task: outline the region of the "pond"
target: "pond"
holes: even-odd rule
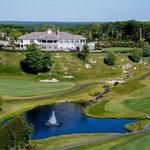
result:
[[[128,132],[128,131],[124,129],[124,125],[126,124],[135,122],[135,120],[123,119],[99,119],[89,118],[84,115],[82,111],[83,111],[83,106],[79,104],[71,103],[59,103],[61,104],[57,104],[48,106],[44,106],[38,107],[30,111],[25,112],[21,115],[26,119],[28,123],[32,124],[34,127],[34,131],[32,137],[32,139],[42,139],[50,137],[55,136],[70,134],[92,133],[123,133]],[[55,110],[55,115],[57,120],[60,125],[58,126],[47,126],[46,124],[49,119],[52,115]]]

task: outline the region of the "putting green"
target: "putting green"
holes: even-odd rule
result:
[[[0,92],[2,96],[13,96],[18,97],[27,96],[31,96],[43,94],[54,92],[70,89],[74,87],[75,85],[74,83],[70,82],[51,83],[40,83],[39,81],[25,80],[4,79],[0,79]]]

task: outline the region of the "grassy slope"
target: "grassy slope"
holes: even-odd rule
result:
[[[31,81],[34,82],[41,79],[50,79],[53,77],[58,79],[62,82],[73,82],[77,85],[75,86],[81,86],[81,88],[83,84],[97,82],[95,83],[103,82],[110,79],[122,78],[123,74],[121,69],[118,65],[125,63],[132,63],[134,67],[135,67],[139,68],[136,70],[132,70],[133,74],[137,76],[141,75],[142,73],[147,71],[142,65],[136,64],[133,63],[128,60],[127,54],[117,54],[117,62],[113,69],[112,67],[111,67],[104,64],[103,61],[105,54],[90,54],[88,61],[96,61],[96,65],[91,63],[92,68],[90,69],[86,69],[85,64],[79,60],[76,56],[73,56],[76,54],[66,53],[53,53],[52,56],[55,61],[51,71],[52,75],[48,73],[43,74],[35,76],[27,75],[23,73],[22,74],[21,76],[12,73],[12,75],[6,73],[8,72],[3,72],[3,74],[0,73],[0,80],[9,80],[6,82],[10,83],[12,79],[18,80],[22,79],[22,82],[27,82]],[[25,110],[30,109],[39,105],[50,104],[57,101],[61,100],[74,101],[83,100],[85,101],[90,99],[93,97],[89,95],[96,93],[94,92],[102,91],[102,84],[91,84],[86,87],[82,88],[78,91],[74,91],[72,92],[68,89],[69,93],[61,92],[62,94],[61,96],[57,96],[57,92],[56,94],[55,91],[51,98],[44,99],[40,100],[30,100],[30,102],[26,100],[22,101],[19,101],[20,97],[17,101],[4,101],[3,110],[0,115],[0,118],[12,115],[21,112]],[[19,62],[23,57],[24,53],[6,52],[0,52],[1,60],[1,65],[7,66],[6,65],[14,67],[19,67]],[[75,76],[75,78],[71,79],[65,79],[64,76],[65,74]],[[100,103],[100,104],[97,110],[98,112],[98,116],[102,115],[99,112],[99,108],[100,106],[103,110],[104,109],[103,104]],[[14,93],[18,93],[22,89],[17,89],[17,86],[14,86],[15,90]],[[109,117],[112,115],[104,115],[104,117]],[[114,107],[110,107],[111,108],[116,109],[115,104],[114,102]],[[128,111],[127,107],[123,108],[127,111]],[[107,100],[110,102],[110,106],[111,106],[111,104],[110,99]],[[124,62],[120,61],[124,58]],[[26,89],[28,89],[29,84],[28,84]],[[121,112],[122,111],[122,107],[120,107]],[[19,57],[14,57],[17,55]],[[110,112],[110,114],[114,114],[112,113]],[[105,103],[105,100],[104,102],[101,103]],[[118,111],[115,110],[117,113]],[[108,104],[107,107],[109,106]]]
[[[58,53],[59,56],[57,58],[57,53],[52,53],[52,57],[55,62],[53,66],[51,71],[53,75],[54,76],[62,78],[62,75],[66,74],[73,75],[79,78],[76,79],[84,79],[82,78],[88,79],[89,77],[93,78],[93,76],[98,78],[100,77],[109,76],[110,73],[115,76],[121,74],[121,71],[118,69],[114,70],[110,69],[111,67],[106,66],[108,65],[103,64],[103,56],[104,58],[105,54],[91,54],[89,58],[89,60],[97,61],[96,62],[96,64],[91,64],[92,68],[90,69],[86,69],[85,64],[78,59],[75,55],[76,54],[66,53]],[[12,52],[0,52],[0,65],[7,68],[9,67],[7,66],[11,67],[12,71],[11,73],[13,74],[13,70],[14,71],[16,70],[12,68],[20,68],[19,64],[20,62],[24,57],[24,53]],[[0,75],[4,74],[5,75],[10,75],[7,70],[2,70],[2,67],[0,70]],[[45,74],[38,77],[48,77],[51,75]],[[22,75],[27,76],[27,75],[22,73]],[[92,73],[95,72],[95,74]],[[14,75],[16,75],[15,72]]]
[[[28,110],[40,105],[52,104],[53,103],[61,101],[59,100],[64,100],[69,102],[70,101],[85,101],[92,98],[93,97],[88,94],[92,94],[98,91],[101,91],[102,89],[102,85],[100,84],[92,84],[82,89],[79,90],[81,91],[73,92],[61,92],[62,96],[57,96],[57,93],[49,96],[51,97],[49,98],[44,99],[30,100],[21,100],[20,102],[20,99],[16,100],[11,100],[13,99],[8,100],[4,100],[3,108],[1,112],[0,113],[0,120],[7,117],[18,114],[26,110]],[[82,84],[84,83],[80,83],[80,85]]]
[[[56,137],[54,137],[42,140],[38,140],[32,141],[33,144],[37,144],[36,145],[39,150],[55,150],[63,147],[69,145],[78,143],[83,142],[89,141],[90,140],[94,140],[98,138],[104,137],[109,135],[111,134],[82,134],[80,135],[68,135]]]
[[[16,73],[14,69],[15,68],[19,68],[19,64],[20,60],[24,57],[24,53],[10,52],[0,52],[0,56],[1,60],[0,65],[4,66],[5,70],[1,71],[1,67],[0,70],[0,80],[4,82],[6,85],[8,82],[8,89],[5,85],[5,90],[4,92],[4,88],[0,90],[5,93],[3,94],[9,93],[16,96],[17,94],[25,96],[24,95],[23,91],[25,91],[27,95],[32,94],[33,94],[33,92],[37,93],[38,92],[40,88],[37,83],[36,88],[39,88],[31,91],[27,91],[27,93],[25,90],[30,88],[31,90],[30,84],[34,82],[41,79],[47,79],[56,78],[60,80],[62,82],[73,82],[78,86],[82,86],[82,84],[97,82],[103,81],[104,78],[109,78],[110,76],[114,78],[118,77],[122,77],[122,72],[118,65],[116,65],[116,70],[113,70],[112,67],[106,66],[103,62],[103,58],[105,54],[92,54],[89,56],[89,60],[96,61],[96,64],[91,64],[92,68],[90,69],[86,69],[85,64],[76,57],[75,54],[67,53],[54,53],[53,52],[52,57],[55,61],[51,71],[52,74],[47,73],[34,76],[25,74],[26,73],[21,72],[21,71]],[[3,110],[0,114],[0,118],[1,118],[24,111],[25,110],[30,109],[39,105],[50,104],[53,102],[61,100],[75,101],[76,100],[87,100],[91,98],[91,96],[89,95],[102,90],[102,85],[100,84],[92,84],[82,89],[81,87],[80,91],[70,92],[66,94],[61,93],[63,95],[58,97],[56,92],[54,92],[53,96],[54,97],[40,100],[23,101],[19,102],[19,100],[17,101],[4,101]],[[22,82],[26,83],[26,89],[24,90],[18,87],[19,82],[14,84],[17,80],[19,81],[22,80]],[[72,75],[76,78],[70,79],[65,79],[64,76],[66,75]],[[11,87],[14,88],[14,91],[10,91]],[[8,70],[8,65],[12,69]],[[43,88],[41,92],[42,94],[46,91],[42,92]],[[33,88],[33,83],[32,86]],[[21,91],[22,93],[19,92]]]
[[[52,77],[48,74],[43,74],[39,76],[29,76],[19,71],[18,69],[15,74],[13,68],[19,68],[19,61],[23,58],[23,54],[13,53],[0,52],[0,57],[1,61],[0,65],[4,66],[5,70],[0,70],[0,79],[6,80],[6,75],[8,80],[14,78],[18,80],[19,79],[31,80],[35,81],[36,80],[54,77],[63,81],[69,81],[74,82],[78,85],[80,85],[84,82],[97,82],[106,80],[110,79],[114,79],[117,77],[123,77],[123,75],[119,65],[125,63],[131,63],[127,58],[127,54],[122,55],[117,53],[118,60],[114,70],[112,67],[106,66],[103,62],[103,58],[106,54],[91,54],[89,59],[97,62],[97,64],[91,64],[93,69],[86,69],[85,64],[81,62],[72,54],[61,53],[59,58],[56,58],[56,54],[52,54],[53,58],[55,59],[55,63],[52,69]],[[127,106],[122,104],[122,101],[130,98],[143,98],[143,95],[149,96],[149,78],[140,81],[132,82],[132,89],[131,84],[121,85],[106,97],[103,101],[91,107],[96,107],[88,114],[90,115],[96,113],[95,117],[128,117],[132,116],[133,117],[138,117],[146,114],[142,112],[140,113],[136,111],[132,110]],[[101,84],[93,84],[78,92],[74,92],[66,95],[66,94],[49,99],[42,100],[20,101],[5,101],[3,106],[3,110],[0,114],[0,119],[4,118],[23,111],[30,109],[39,105],[50,104],[63,99],[72,100],[82,100],[80,99],[86,100],[90,98],[89,94],[103,89]],[[41,141],[37,141],[37,142],[41,148],[45,148],[46,144],[52,147],[56,146],[56,145],[61,143],[64,145],[69,144],[68,141],[69,138],[70,144],[76,141],[82,142],[79,135],[77,139],[73,137],[68,138],[60,137],[60,142],[58,141],[59,137],[54,140],[53,145],[49,140],[49,139]],[[105,150],[110,147],[122,142],[128,141],[126,145],[129,150],[130,140],[126,139],[121,140],[120,138],[109,143],[104,143],[104,145],[97,145],[93,146],[94,149],[98,149],[100,148]],[[132,71],[135,76],[138,76],[148,71],[141,65],[132,63],[133,66],[138,68],[136,71]],[[64,76],[65,74],[72,75],[76,77],[73,79],[65,79]],[[140,136],[141,141],[144,146],[144,140],[148,141],[149,137],[144,138],[145,134],[143,137]],[[140,138],[138,137],[134,139],[135,141],[134,147],[132,146],[134,148],[137,143],[136,140]],[[91,137],[82,138],[88,141]],[[7,70],[8,67],[5,67],[6,65],[11,67],[11,69]],[[125,61],[121,63],[121,59],[125,59]],[[10,78],[10,71],[12,76]],[[18,55],[18,57],[14,56]]]
[[[89,116],[101,118],[105,118],[109,117],[114,118],[142,118],[148,114],[145,113],[150,113],[149,109],[150,103],[149,99],[150,95],[150,93],[147,91],[150,91],[150,87],[148,83],[150,81],[148,76],[147,78],[139,81],[138,80],[130,81],[128,82],[113,88],[112,89],[111,93],[110,93],[100,102],[94,105],[87,108],[86,107],[85,113]],[[132,99],[131,101],[129,100]]]
[[[149,123],[150,123],[150,121],[148,120],[141,120],[139,121],[138,121],[134,123],[130,124],[126,124],[125,127],[126,129],[132,132],[133,131],[141,130],[142,129]]]
[[[145,150],[149,150],[150,134],[150,132],[146,132],[148,133],[145,133],[137,135],[129,136],[125,136],[113,139],[114,140],[108,140],[110,141],[103,142],[81,146],[70,150],[142,150],[140,149]]]

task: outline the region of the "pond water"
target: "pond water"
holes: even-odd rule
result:
[[[124,125],[126,124],[135,122],[135,120],[123,119],[99,119],[89,118],[87,117],[82,113],[83,109],[82,105],[73,103],[59,103],[61,104],[57,104],[49,106],[44,106],[38,107],[30,111],[25,112],[21,115],[26,119],[28,123],[32,124],[34,127],[34,131],[32,137],[32,139],[42,139],[54,136],[64,135],[68,134],[89,133],[124,133],[128,131],[124,129]],[[57,121],[61,124],[58,126],[49,126],[45,125],[46,123],[49,119],[53,112],[54,110],[55,112],[56,117]]]

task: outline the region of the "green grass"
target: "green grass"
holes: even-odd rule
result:
[[[150,114],[150,97],[145,97],[147,98],[133,99],[124,100],[123,103],[126,107],[128,107],[133,110],[142,112]]]
[[[127,82],[118,86],[112,88],[111,91],[103,100],[96,104],[91,106],[87,107],[84,111],[87,116],[99,118],[139,118],[143,119],[149,112],[150,114],[150,106],[149,95],[150,87],[148,83],[149,83],[149,77],[139,81],[135,80]]]
[[[75,54],[69,53],[64,53],[58,52],[60,53],[52,53],[52,58],[54,61],[54,63],[51,70],[53,78],[54,77],[56,77],[62,80],[65,80],[64,77],[66,74],[75,76],[75,80],[89,79],[89,78],[93,79],[95,78],[110,77],[110,74],[115,77],[118,76],[122,75],[122,72],[118,65],[114,66],[116,67],[116,70],[114,70],[110,67],[104,64],[103,61],[105,54],[100,54],[102,53],[96,54],[94,53],[90,54],[89,58],[89,64],[91,59],[91,61],[96,61],[96,65],[91,63],[92,68],[90,69],[86,69],[85,64],[85,63],[79,60]],[[0,52],[0,66],[2,66],[0,69],[0,75],[10,75],[10,74],[15,76],[18,75],[18,76],[21,75],[25,76],[27,75],[20,71],[20,62],[24,57],[25,54],[24,53],[14,52]],[[51,75],[45,74],[40,75],[42,76],[37,76],[42,78],[43,77],[49,76]],[[59,55],[57,58],[57,54]],[[94,75],[93,73],[94,71]]]
[[[2,111],[0,113],[0,120],[2,120],[8,117],[12,116],[17,115],[23,112],[34,108],[40,105],[49,105],[53,103],[58,102],[62,100],[64,100],[67,102],[73,102],[71,101],[77,102],[86,101],[92,98],[93,97],[89,95],[92,94],[96,93],[95,92],[103,90],[102,89],[102,84],[98,83],[93,83],[93,81],[87,81],[85,82],[77,83],[76,87],[73,87],[75,88],[69,90],[56,92],[46,95],[40,95],[42,96],[46,96],[46,98],[38,98],[38,95],[37,97],[35,96],[34,98],[34,99],[27,99],[31,97],[26,97],[25,96],[26,100],[23,100],[22,97],[17,97],[17,101],[16,99],[15,101],[16,97],[5,97],[4,102],[2,107]],[[83,88],[79,88],[79,91],[76,91],[77,88],[81,86]],[[90,84],[87,86],[84,87],[82,86],[86,84]],[[36,100],[35,98],[36,97]]]
[[[113,87],[112,92],[117,93],[115,94],[125,95],[130,93],[139,89],[141,89],[145,87],[145,85],[139,82],[137,82],[133,80],[130,81],[125,83],[124,83],[116,87]]]
[[[145,133],[136,135],[129,136],[125,136],[113,139],[114,140],[109,140],[104,142],[100,142],[92,144],[90,144],[78,147],[71,149],[69,150],[149,150],[150,134],[150,132]]]
[[[52,74],[46,73],[39,75],[34,76],[25,74],[19,70],[19,64],[20,60],[24,57],[24,53],[12,52],[0,52],[0,65],[4,66],[4,68],[0,68],[0,94],[8,96],[36,96],[40,95],[41,96],[45,94],[50,93],[52,97],[44,99],[22,100],[21,99],[15,100],[12,99],[8,100],[4,99],[4,103],[2,109],[0,113],[0,119],[6,118],[10,116],[16,115],[24,111],[29,110],[36,107],[40,105],[52,104],[61,100],[72,101],[80,101],[82,100],[87,101],[93,97],[89,95],[103,90],[102,86],[106,80],[109,80],[119,78],[124,78],[123,73],[120,65],[126,63],[131,63],[133,67],[137,67],[137,70],[130,69],[133,74],[135,78],[149,71],[144,66],[140,64],[136,64],[130,61],[127,54],[117,54],[117,61],[115,67],[108,66],[103,63],[103,60],[106,54],[90,54],[88,60],[92,67],[91,69],[86,69],[85,64],[77,58],[74,54],[68,53],[58,53],[60,56],[58,59],[56,56],[57,52],[52,54],[52,57],[55,62],[51,70]],[[145,78],[140,81],[134,80],[118,86],[112,89],[112,91],[100,102],[87,108],[84,112],[89,116],[100,118],[142,118],[149,112],[148,101],[143,100],[146,106],[145,110],[141,106],[141,102],[137,103],[136,109],[131,108],[131,106],[124,104],[124,101],[129,100],[137,100],[142,101],[142,99],[146,97],[150,97],[150,88],[149,84],[150,82],[149,78]],[[98,138],[102,135],[94,134],[92,135],[72,135],[47,139],[38,141],[33,141],[38,145],[39,149],[43,150],[50,149],[55,149],[69,144],[73,144],[77,142],[86,141]],[[102,144],[98,143],[92,146],[90,144],[89,148],[106,150],[121,143],[124,145],[126,145],[125,141],[130,142],[124,137],[123,139],[118,138],[113,141],[108,142]],[[53,78],[53,77],[60,80],[60,83],[49,84],[37,82],[42,79]],[[77,87],[81,86],[86,83],[93,83],[96,82],[95,84],[91,84],[77,91],[73,90]],[[64,76],[66,75],[72,75],[76,78],[70,79],[65,79]],[[96,64],[90,63],[91,60],[96,62]],[[132,147],[128,147],[128,142],[127,145],[127,149]],[[124,62],[120,61],[124,58]],[[149,62],[146,58],[146,62],[149,63]],[[57,93],[62,94],[58,96]],[[76,87],[72,87],[76,84]],[[101,84],[98,82],[102,82]],[[69,88],[73,88],[72,90]]]
[[[68,135],[56,137],[54,137],[42,140],[38,140],[32,141],[32,144],[36,144],[37,148],[40,150],[55,150],[71,144],[77,144],[75,143],[85,142],[91,140],[92,140],[103,137],[110,135],[111,134],[81,134],[79,135]]]
[[[138,121],[134,123],[130,124],[126,124],[125,126],[125,130],[126,129],[132,132],[143,129],[146,125],[146,124],[150,123],[150,121],[148,120],[141,120],[139,121]]]
[[[112,48],[107,48],[105,49],[107,53],[107,51],[112,51],[116,53],[129,53],[133,51],[135,49],[140,49],[138,48],[124,47],[110,47]]]
[[[2,96],[18,96],[16,97],[25,96],[31,96],[44,94],[54,92],[56,92],[69,89],[74,87],[75,85],[74,83],[70,82],[51,83],[41,83],[38,81],[21,80],[5,79],[0,79],[0,92]]]

